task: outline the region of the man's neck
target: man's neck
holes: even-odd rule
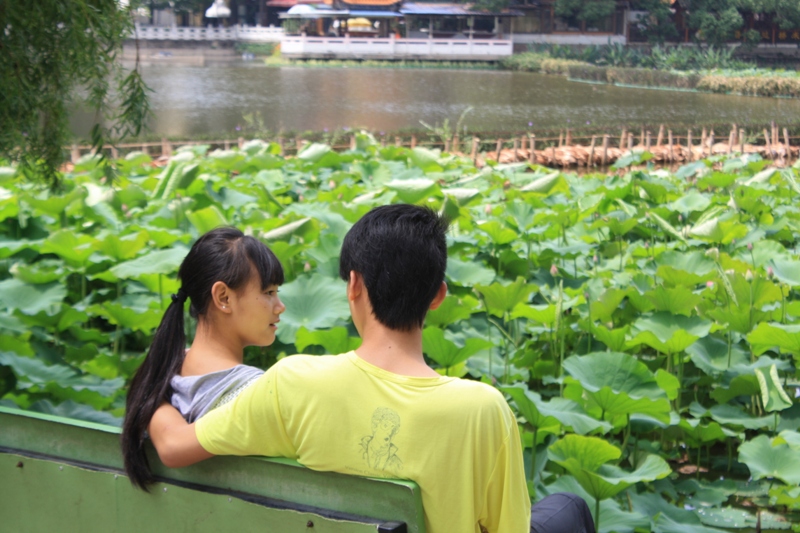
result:
[[[362,345],[356,350],[356,354],[365,361],[386,371],[405,376],[418,377],[435,377],[440,376],[425,363],[422,350],[422,331],[420,327],[410,331],[402,331],[392,330],[375,321],[370,321],[361,333],[363,340]]]

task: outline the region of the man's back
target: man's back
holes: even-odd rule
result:
[[[284,456],[294,458],[309,468],[357,475],[412,479],[420,485],[429,533],[479,531],[479,521],[488,531],[517,532],[529,531],[529,504],[516,421],[501,394],[490,386],[475,382],[448,377],[407,377],[385,371],[350,353],[335,356],[293,356],[282,360],[231,404],[217,409],[198,422],[196,435],[205,449],[216,454]]]

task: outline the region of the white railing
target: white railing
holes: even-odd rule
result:
[[[281,27],[241,26],[233,26],[226,28],[206,27],[150,26],[136,26],[136,35],[139,39],[150,40],[195,41],[220,41],[279,42],[284,34]]]
[[[426,39],[367,38],[352,37],[329,38],[302,36],[284,36],[281,42],[281,54],[288,57],[323,58],[346,58],[367,59],[371,58],[402,59],[449,59],[472,60],[491,60],[511,55],[513,51],[512,40]]]
[[[534,43],[539,44],[580,45],[593,45],[600,46],[610,44],[626,44],[626,39],[625,35],[598,34],[584,33],[564,33],[560,34],[514,34],[513,38],[514,42],[528,44]]]

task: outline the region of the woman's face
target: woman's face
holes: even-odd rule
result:
[[[257,274],[252,276],[246,285],[236,291],[237,301],[234,324],[242,341],[242,346],[269,346],[275,341],[279,317],[286,309],[278,296],[278,285],[271,285],[262,290],[259,276]]]

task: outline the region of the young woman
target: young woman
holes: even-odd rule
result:
[[[180,267],[178,276],[181,286],[165,312],[146,357],[132,380],[128,394],[121,443],[126,473],[133,484],[146,490],[153,478],[145,452],[146,429],[155,411],[164,402],[171,402],[189,422],[232,399],[262,374],[262,370],[242,364],[244,347],[249,346],[266,346],[274,343],[279,315],[286,310],[276,293],[285,278],[280,262],[266,245],[234,228],[218,228],[203,235],[192,247]],[[198,321],[195,337],[191,347],[187,351],[184,327],[184,304],[187,298],[190,302],[190,315]]]

